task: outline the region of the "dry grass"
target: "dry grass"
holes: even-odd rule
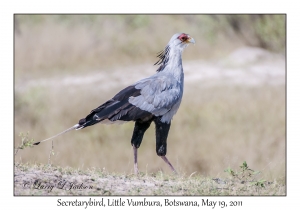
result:
[[[182,195],[186,196],[197,195],[215,195],[286,195],[286,190],[284,181],[275,179],[270,181],[262,180],[255,177],[248,181],[244,178],[240,180],[231,177],[223,179],[206,177],[201,175],[193,175],[189,176],[179,175],[168,175],[161,172],[147,174],[142,173],[137,176],[130,174],[108,173],[106,170],[93,168],[85,170],[70,168],[55,167],[47,165],[39,165],[21,164],[17,163],[15,166],[15,182],[14,195],[87,195],[91,196],[96,195],[108,196],[112,195],[116,196],[127,195],[125,196],[136,195]]]
[[[196,85],[187,86],[181,108],[173,120],[168,142],[168,156],[175,166],[188,174],[196,171],[202,174],[216,175],[228,166],[235,166],[241,161],[245,160],[260,170],[264,170],[272,176],[285,176],[285,123],[284,86],[244,87],[238,86],[234,87],[226,86],[206,88]],[[102,103],[114,94],[102,91],[100,96],[98,91],[91,92],[88,87],[82,88],[78,87],[75,92],[73,88],[62,91],[58,88],[44,89],[34,88],[23,93],[21,99],[17,98],[16,103],[15,136],[21,131],[30,131],[30,135],[37,140],[44,139],[75,124],[93,108]],[[128,172],[132,171],[132,151],[130,142],[133,126],[133,122],[122,125],[98,125],[64,135],[55,140],[54,145],[55,155],[52,160],[54,165],[78,167],[104,167],[109,171]],[[145,135],[142,145],[139,150],[139,162],[141,171],[154,172],[161,169],[168,170],[161,159],[156,156],[154,129],[153,124]],[[51,146],[51,141],[31,149],[22,151],[16,156],[16,160],[46,163]],[[192,91],[200,94],[195,98]],[[16,142],[20,142],[20,138],[15,138]]]
[[[154,33],[154,28],[163,28],[163,34],[173,34],[179,31],[185,31],[196,36],[197,43],[201,44],[202,50],[187,53],[195,59],[195,55],[205,56],[201,51],[205,49],[209,49],[210,45],[203,41],[203,33],[197,33],[186,25],[187,21],[185,15],[180,18],[173,16],[166,16],[162,15],[148,16],[143,15],[137,16],[124,15],[126,16],[102,15],[96,16],[95,20],[87,20],[82,16],[78,18],[70,16],[25,16],[21,15],[16,17],[18,22],[20,22],[20,33],[15,36],[16,47],[15,56],[17,62],[15,66],[17,79],[28,80],[28,72],[33,73],[36,77],[50,75],[72,71],[87,70],[109,67],[130,66],[134,63],[141,62],[152,63],[156,62],[154,55],[164,48],[169,39],[170,35],[164,36],[158,31]],[[163,26],[171,22],[177,21],[172,27],[165,28]]]
[[[58,74],[68,74],[69,72],[88,71],[101,68],[109,67],[130,66],[135,63],[155,63],[154,55],[164,48],[172,34],[179,32],[189,33],[194,37],[199,47],[187,50],[184,57],[191,60],[213,58],[220,58],[236,48],[246,44],[252,46],[263,47],[285,53],[285,15],[180,15],[16,15],[15,55],[15,75],[18,82],[42,76],[52,76]]]

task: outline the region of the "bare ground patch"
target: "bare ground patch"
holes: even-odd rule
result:
[[[161,172],[154,174],[144,174],[142,173],[137,176],[133,175],[119,174],[112,174],[100,169],[94,169],[85,171],[68,168],[55,167],[47,165],[38,165],[16,164],[14,176],[14,194],[18,196],[22,195],[102,195],[106,196],[113,195],[285,195],[285,184],[281,181],[276,180],[268,181],[263,181],[263,185],[258,185],[259,181],[252,182],[227,178],[217,178],[205,177],[195,174],[189,176],[179,175],[167,175]]]

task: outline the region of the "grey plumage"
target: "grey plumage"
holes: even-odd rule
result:
[[[131,142],[134,150],[134,165],[135,173],[137,173],[137,150],[141,144],[144,133],[149,127],[153,120],[156,126],[156,149],[157,155],[161,157],[171,168],[175,172],[174,168],[165,156],[167,151],[167,138],[173,116],[175,115],[180,105],[183,94],[184,82],[184,76],[181,57],[183,49],[190,43],[195,43],[194,39],[187,34],[183,33],[178,33],[173,35],[165,49],[158,55],[159,60],[155,64],[160,65],[156,74],[136,82],[132,85],[127,87],[122,90],[111,99],[92,111],[89,115],[79,121],[79,123],[57,135],[43,141],[49,140],[73,129],[77,130],[99,123],[112,123],[120,121],[135,121],[136,123]],[[35,143],[37,146],[40,142]]]
[[[183,72],[182,75],[182,79],[179,81],[175,80],[174,76],[167,72],[162,71],[151,77],[145,80],[138,82],[134,87],[141,90],[141,95],[134,97],[129,97],[129,102],[142,110],[147,111],[151,113],[156,116],[162,116],[162,122],[167,122],[169,123],[179,107],[181,100],[183,92]]]

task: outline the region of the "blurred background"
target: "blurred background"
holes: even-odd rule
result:
[[[14,72],[15,77],[14,130],[15,148],[21,143],[20,132],[29,132],[29,137],[39,141],[54,135],[72,126],[94,109],[112,97],[121,89],[140,79],[153,75],[158,67],[153,65],[158,60],[157,53],[163,49],[173,34],[180,32],[186,32],[196,40],[196,44],[188,47],[183,54],[183,63],[185,74],[185,90],[180,109],[173,119],[168,141],[168,152],[167,156],[177,170],[188,175],[194,172],[210,176],[222,176],[226,167],[237,168],[245,160],[251,168],[261,171],[270,178],[284,179],[286,154],[285,79],[286,15],[254,15],[15,15]],[[51,158],[52,164],[59,166],[70,166],[76,168],[105,168],[108,172],[133,173],[133,154],[130,142],[134,124],[130,122],[122,125],[97,125],[78,131],[70,132],[54,140],[54,154]],[[170,173],[166,164],[155,153],[154,124],[145,135],[139,151],[139,171],[150,173],[161,170]],[[51,140],[36,147],[19,151],[14,161],[47,164],[51,146]]]

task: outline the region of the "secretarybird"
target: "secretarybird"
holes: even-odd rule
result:
[[[175,169],[166,157],[167,149],[167,139],[172,119],[179,107],[183,96],[184,78],[184,74],[182,64],[182,54],[183,50],[190,43],[195,43],[194,39],[187,34],[183,33],[178,33],[173,35],[164,50],[157,56],[159,59],[154,65],[160,65],[156,74],[141,80],[123,89],[112,98],[94,110],[84,118],[80,120],[76,125],[52,137],[33,144],[36,145],[72,130],[78,130],[99,123],[113,123],[119,121],[135,121],[135,124],[131,141],[134,155],[134,173],[138,174],[137,157],[137,151],[142,141],[145,132],[153,121],[156,127],[156,153],[168,164],[172,171],[176,173]]]

